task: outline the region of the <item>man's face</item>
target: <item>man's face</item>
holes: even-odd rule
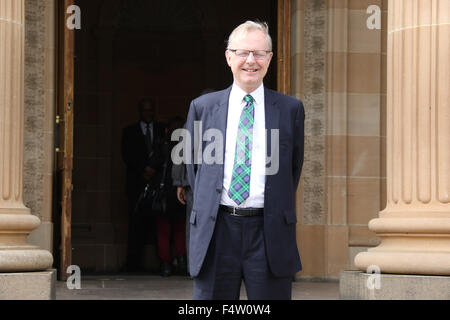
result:
[[[239,57],[233,52],[227,49],[225,53],[227,62],[231,69],[233,74],[234,80],[239,87],[248,93],[252,92],[260,86],[263,81],[263,79],[267,72],[273,53],[271,52],[267,54],[264,58],[260,60],[255,58],[252,53],[246,58]],[[251,51],[258,50],[266,51],[270,50],[264,33],[259,30],[254,30],[248,32],[244,38],[235,40],[230,45],[230,49],[242,49]]]
[[[147,123],[149,123],[153,121],[155,116],[155,110],[153,106],[149,103],[144,103],[141,108],[141,120]]]

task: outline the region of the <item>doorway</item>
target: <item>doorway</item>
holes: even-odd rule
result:
[[[126,261],[128,225],[128,208],[125,187],[125,166],[121,157],[120,146],[122,128],[138,120],[137,104],[143,98],[150,98],[156,102],[158,120],[165,121],[176,115],[186,118],[190,101],[206,89],[221,90],[232,84],[232,76],[224,56],[227,37],[233,28],[246,20],[257,19],[268,22],[273,42],[273,48],[277,48],[277,2],[272,0],[239,1],[235,0],[217,2],[202,0],[77,0],[82,13],[82,29],[75,32],[74,86],[74,98],[75,102],[72,213],[72,264],[79,266],[84,273],[117,273]],[[159,267],[154,238],[150,235],[146,241],[144,262],[150,272],[157,272]],[[277,59],[275,54],[265,81],[265,86],[277,90]]]

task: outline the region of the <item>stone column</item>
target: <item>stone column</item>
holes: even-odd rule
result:
[[[31,214],[29,209],[23,203],[23,172],[24,94],[24,35],[25,31],[24,6],[24,0],[0,0],[0,7],[0,155],[0,272],[16,272],[45,270],[51,268],[53,261],[52,256],[49,252],[28,244],[27,235],[39,226],[40,222],[39,218]]]
[[[369,266],[376,265],[384,273],[435,275],[450,275],[450,76],[450,0],[390,0],[388,12],[387,131],[387,208],[379,214],[379,218],[370,221],[369,228],[381,238],[380,245],[356,256],[355,263],[360,270],[366,271]]]

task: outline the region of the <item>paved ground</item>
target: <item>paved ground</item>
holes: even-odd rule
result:
[[[104,276],[83,276],[81,280],[81,289],[77,290],[68,290],[66,282],[61,281],[57,281],[56,300],[125,300],[129,299],[136,300],[192,300],[193,282],[190,278],[175,276],[167,278],[163,278],[159,276],[121,275],[106,275]],[[309,300],[313,299],[322,300],[335,300],[339,299],[339,282],[321,282],[297,281],[293,283],[293,300]],[[247,299],[244,286],[241,287],[241,300]]]

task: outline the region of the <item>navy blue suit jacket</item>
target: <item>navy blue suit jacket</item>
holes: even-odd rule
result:
[[[270,153],[272,143],[277,143],[271,140],[270,129],[279,129],[279,171],[275,174],[266,176],[264,199],[264,233],[267,258],[271,272],[278,277],[292,276],[301,269],[301,263],[296,241],[296,227],[295,194],[299,181],[303,164],[304,146],[304,123],[305,115],[302,102],[296,98],[264,88],[265,102],[265,127],[268,132],[267,145],[267,153]],[[188,179],[194,194],[193,207],[190,217],[190,254],[189,259],[191,275],[195,277],[200,271],[208,249],[213,233],[221,197],[224,172],[223,159],[220,163],[206,164],[205,162],[196,165],[192,163],[187,165]],[[202,132],[212,128],[218,129],[222,134],[224,142],[221,154],[225,154],[227,118],[229,98],[231,87],[224,90],[204,95],[191,102],[186,128],[191,133],[191,159],[194,159],[194,121],[201,121]],[[210,141],[204,141],[201,143],[203,151]],[[266,137],[255,137],[260,140]]]

